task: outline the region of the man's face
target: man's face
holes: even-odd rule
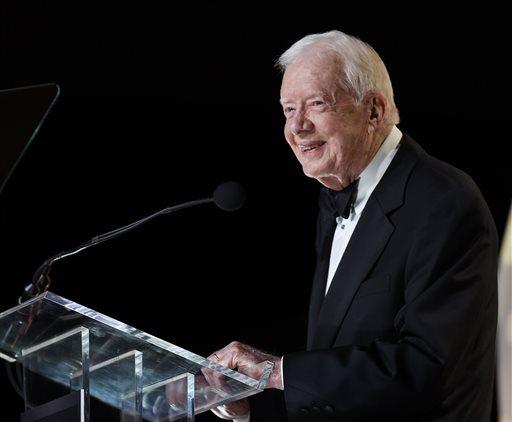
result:
[[[322,56],[305,55],[289,65],[284,73],[281,88],[281,101],[286,119],[284,131],[285,137],[303,168],[305,175],[318,179],[323,184],[334,185],[346,186],[357,176],[366,163],[367,153],[369,146],[368,131],[369,107],[355,105],[347,93],[343,91],[339,82],[340,62],[328,53]]]

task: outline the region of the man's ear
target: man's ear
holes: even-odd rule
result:
[[[387,105],[385,98],[381,95],[377,93],[371,93],[367,98],[367,103],[369,112],[368,117],[368,133],[377,130],[383,120]]]
[[[370,104],[370,116],[369,114],[370,123],[379,124],[383,118],[386,108],[386,101],[381,95],[377,94],[373,94],[369,99]]]

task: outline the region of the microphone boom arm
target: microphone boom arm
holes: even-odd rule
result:
[[[32,298],[48,290],[51,281],[49,273],[54,262],[66,257],[77,253],[92,246],[106,241],[132,230],[153,219],[159,216],[190,207],[207,203],[214,202],[214,198],[210,197],[191,201],[181,204],[169,207],[152,214],[137,221],[103,234],[95,236],[89,240],[74,248],[66,251],[61,252],[49,258],[43,262],[35,272],[31,283],[25,287],[22,294],[18,300],[21,303],[28,299]]]

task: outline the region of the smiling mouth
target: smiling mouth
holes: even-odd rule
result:
[[[299,148],[301,152],[308,152],[316,149],[324,145],[326,143],[324,142],[316,142],[318,143],[313,143],[306,145],[299,145]]]

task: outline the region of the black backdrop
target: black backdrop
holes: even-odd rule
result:
[[[388,65],[402,119],[401,127],[433,154],[467,171],[481,187],[502,235],[511,195],[508,147],[507,78],[504,60],[506,28],[501,25],[501,11],[468,10],[462,15],[449,16],[438,10],[404,10],[405,18],[370,10],[354,12],[333,8],[277,17],[273,12],[247,7],[194,6],[179,12],[148,5],[129,6],[82,5],[50,6],[44,2],[33,2],[2,11],[0,18],[0,89],[51,82],[60,84],[61,96],[0,197],[2,264],[0,310],[10,309],[38,266],[49,256],[171,205],[210,195],[217,183],[234,178],[247,188],[248,200],[243,209],[229,214],[210,204],[161,217],[125,235],[54,264],[51,291],[204,356],[235,338],[279,354],[304,347],[305,317],[313,263],[313,234],[317,191],[321,185],[305,177],[282,136],[283,120],[278,102],[280,77],[272,65],[280,53],[302,35],[336,28],[357,35],[374,46]],[[2,366],[0,380],[15,421],[23,402],[11,391]],[[214,419],[208,413],[199,420]]]

